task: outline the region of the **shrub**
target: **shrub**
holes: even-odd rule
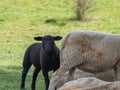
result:
[[[75,12],[76,10],[76,14],[77,20],[85,20],[86,18],[86,14],[87,14],[93,11],[93,7],[95,3],[94,2],[93,0],[76,0],[75,4],[76,8]]]
[[[74,6],[76,14],[77,21],[78,20],[85,20],[87,15],[88,14],[89,14],[94,10],[95,2],[92,0],[75,0],[74,4],[75,3],[74,5],[76,6]]]

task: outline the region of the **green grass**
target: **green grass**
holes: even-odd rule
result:
[[[55,35],[60,35],[64,37],[67,33],[76,29],[90,29],[96,31],[112,33],[116,34],[120,34],[120,0],[97,0],[96,3],[97,3],[96,10],[92,13],[87,16],[89,20],[85,21],[78,21],[74,20],[75,16],[74,12],[69,5],[69,3],[64,0],[0,0],[0,90],[19,90],[20,82],[21,78],[22,64],[23,56],[26,49],[30,44],[34,43],[33,37],[36,36],[40,35],[40,36],[48,34]],[[37,90],[44,90],[44,80],[42,74],[40,73],[38,77],[37,84]],[[26,82],[26,90],[30,90],[31,79],[33,71],[33,66],[32,68],[28,74]],[[60,47],[61,40],[60,42],[56,42],[59,47]]]

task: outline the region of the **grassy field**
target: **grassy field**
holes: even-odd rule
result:
[[[0,90],[19,90],[20,82],[21,78],[22,64],[23,57],[25,50],[30,44],[34,43],[33,37],[36,36],[40,35],[40,36],[48,34],[55,35],[59,35],[64,37],[67,33],[76,29],[88,29],[96,31],[112,33],[116,34],[120,34],[120,0],[97,0],[96,10],[92,13],[88,15],[88,20],[86,21],[78,21],[74,20],[75,16],[75,12],[71,9],[70,5],[69,0],[67,2],[64,0],[0,0]],[[40,73],[38,77],[37,84],[37,90],[44,90],[44,80],[42,74]],[[26,82],[26,90],[30,90],[31,80],[33,70],[33,66],[28,74]],[[56,43],[60,47],[61,40]]]

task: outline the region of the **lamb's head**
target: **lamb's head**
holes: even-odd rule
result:
[[[45,52],[50,53],[54,51],[55,45],[55,41],[60,40],[63,38],[60,36],[56,36],[46,35],[42,37],[41,36],[37,37],[34,37],[34,39],[38,41],[42,41],[42,46],[45,51]]]

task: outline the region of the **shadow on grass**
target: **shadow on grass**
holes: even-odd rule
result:
[[[83,20],[79,20],[75,17],[71,18],[66,19],[69,21],[76,22],[76,21],[81,22],[89,22],[99,20],[99,19],[90,18],[86,18]]]
[[[59,26],[65,26],[67,24],[66,20],[59,19],[55,18],[50,18],[52,19],[48,19],[44,22],[47,23],[48,23]]]
[[[7,67],[3,66],[0,66],[0,90],[20,90],[21,77],[22,67],[18,66],[5,66]],[[32,78],[31,80],[33,71],[34,68],[31,68],[27,75],[25,85],[26,83],[25,88],[27,88],[22,90],[30,90],[31,84]],[[36,84],[36,89],[39,90],[39,89],[44,90],[44,80],[42,74],[39,73],[39,74]]]
[[[50,18],[46,20],[45,21],[46,24],[51,24],[59,26],[64,26],[69,22],[89,22],[99,20],[97,19],[89,18],[82,20],[77,20],[77,18],[75,17],[71,17],[73,18]]]

